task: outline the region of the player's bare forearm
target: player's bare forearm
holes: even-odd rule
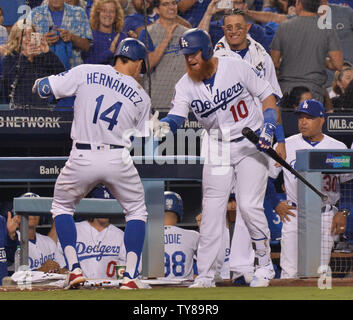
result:
[[[279,109],[276,104],[276,98],[271,93],[271,95],[264,99],[262,103],[263,107],[263,111],[264,113],[267,109],[271,109],[271,108],[276,110],[276,114],[278,115],[278,109]],[[277,121],[278,123],[278,119],[277,117]]]

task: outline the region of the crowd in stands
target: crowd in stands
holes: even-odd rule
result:
[[[218,8],[218,0],[183,0],[175,1],[153,0],[35,0],[28,1],[18,0],[10,3],[0,0],[0,102],[11,106],[26,107],[56,106],[56,110],[72,110],[74,97],[62,99],[58,101],[42,100],[32,94],[30,89],[35,79],[62,72],[83,63],[94,64],[112,64],[115,50],[120,42],[127,37],[137,38],[148,44],[149,58],[149,73],[142,78],[142,85],[152,98],[152,107],[157,110],[168,111],[176,82],[185,71],[178,48],[178,38],[187,28],[198,27],[209,31],[214,47],[225,34],[224,19],[236,9],[243,11],[249,28],[248,35],[263,47],[271,57],[276,68],[278,80],[285,98],[281,102],[282,110],[292,110],[294,105],[298,105],[297,93],[308,89],[308,94],[325,103],[326,112],[349,112],[352,108],[352,86],[353,42],[353,11],[351,1],[333,1],[321,0],[321,9],[323,28],[329,29],[324,39],[317,36],[315,24],[317,13],[306,9],[300,12],[295,0],[230,0],[232,8]],[[35,49],[34,45],[35,37],[31,33],[39,33],[43,36]],[[21,16],[16,10],[21,5],[26,6]],[[308,15],[313,17],[309,23]]]

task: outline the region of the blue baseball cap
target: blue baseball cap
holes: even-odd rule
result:
[[[106,199],[115,199],[108,189],[103,185],[99,185],[92,190],[91,194],[91,198]]]
[[[325,115],[325,111],[324,107],[322,103],[316,100],[312,99],[308,99],[308,100],[303,101],[295,112],[295,114],[301,113],[305,113],[313,117],[324,117]]]

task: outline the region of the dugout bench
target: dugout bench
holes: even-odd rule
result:
[[[137,156],[132,158],[139,173],[144,187],[146,204],[149,215],[146,227],[146,234],[142,257],[143,264],[142,269],[142,275],[149,278],[160,277],[164,276],[164,182],[179,180],[201,180],[202,172],[202,158],[190,156]],[[0,182],[55,182],[58,175],[65,164],[67,157],[10,157],[8,158],[0,158],[0,169],[1,175]],[[14,211],[17,215],[21,215],[21,224],[20,228],[21,238],[21,254],[20,265],[28,265],[28,215],[50,215],[50,209],[53,198],[44,197],[36,198],[28,198],[20,197],[13,200]],[[116,200],[90,199],[83,198],[76,207],[75,216],[82,217],[114,217],[118,214],[123,214],[123,209]]]

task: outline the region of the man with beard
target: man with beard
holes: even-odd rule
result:
[[[202,187],[203,191],[202,211],[203,215],[201,224],[197,266],[199,273],[192,288],[215,287],[214,277],[217,267],[217,255],[222,247],[227,204],[233,181],[236,179],[236,197],[239,211],[244,212],[243,217],[250,234],[255,251],[255,260],[256,264],[254,276],[250,284],[253,287],[266,287],[274,276],[273,266],[271,261],[269,241],[270,233],[264,212],[263,204],[268,176],[268,157],[259,151],[266,151],[271,145],[276,126],[278,110],[273,88],[266,80],[261,79],[260,74],[245,61],[231,57],[213,57],[213,49],[210,37],[206,31],[194,28],[184,33],[179,40],[181,51],[185,57],[187,72],[177,83],[171,109],[167,116],[160,121],[154,120],[155,136],[164,136],[169,129],[174,132],[182,125],[188,114],[190,106],[197,120],[203,125],[210,137],[207,147],[203,175]],[[243,127],[249,127],[259,135],[259,142],[256,147],[241,135]],[[256,111],[262,108],[263,116]]]

